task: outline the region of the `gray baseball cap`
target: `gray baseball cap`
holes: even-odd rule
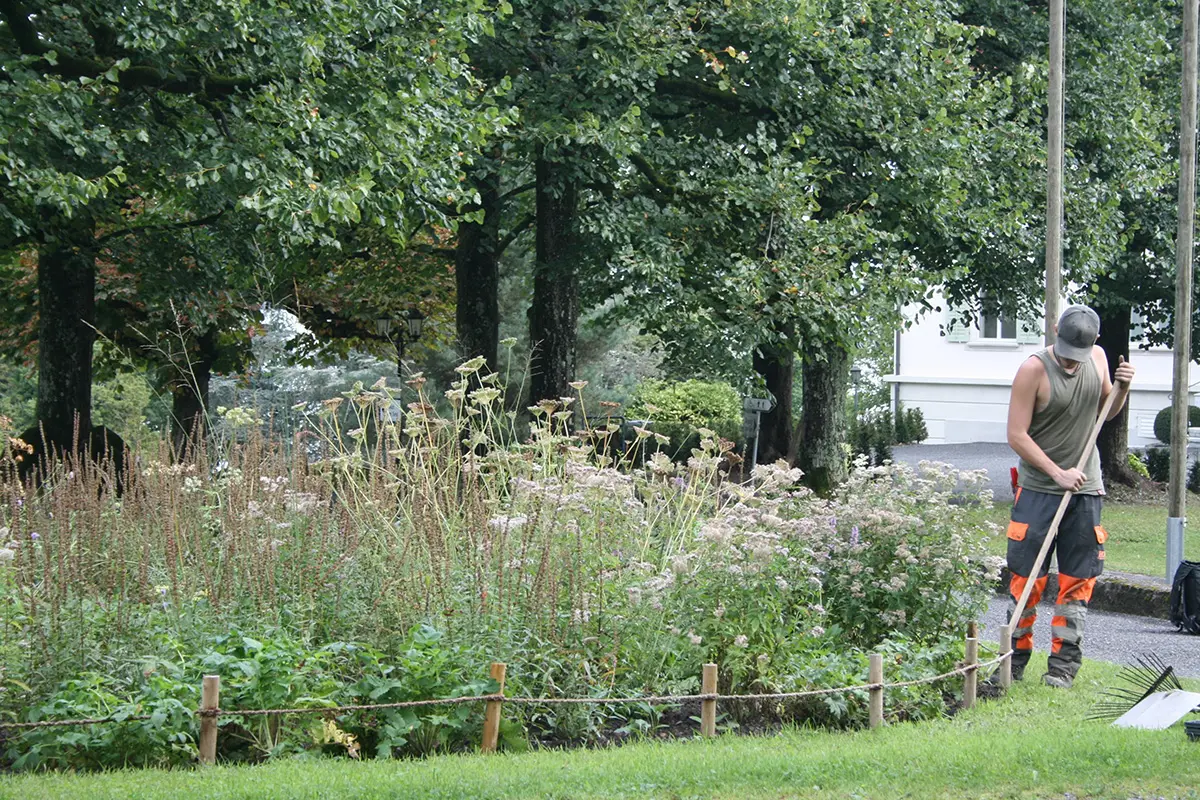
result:
[[[1072,305],[1064,310],[1057,324],[1057,339],[1054,345],[1054,351],[1060,357],[1074,361],[1085,361],[1090,357],[1092,349],[1098,337],[1101,322],[1095,311],[1085,305]]]

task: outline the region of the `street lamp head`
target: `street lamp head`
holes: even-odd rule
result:
[[[857,366],[853,366],[850,370],[850,374],[853,382],[857,384],[861,378],[862,370]]]
[[[419,340],[423,331],[423,327],[425,319],[424,315],[415,307],[409,310],[406,317],[407,333],[410,341],[415,341]]]
[[[374,320],[375,327],[377,335],[383,338],[390,338],[390,335],[392,327],[392,321],[390,317],[379,317]]]

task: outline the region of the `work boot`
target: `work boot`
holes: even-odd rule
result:
[[[1073,676],[1064,672],[1052,671],[1043,675],[1043,683],[1048,686],[1061,689],[1070,689],[1073,684]]]

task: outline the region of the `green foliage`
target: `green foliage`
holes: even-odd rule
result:
[[[1150,474],[1145,460],[1136,453],[1131,451],[1127,454],[1129,467],[1135,473],[1143,478],[1150,479]]]
[[[134,767],[165,767],[186,765],[194,759],[198,720],[194,713],[197,705],[198,684],[185,682],[183,669],[169,662],[150,661],[144,665],[144,672],[127,682],[98,672],[84,672],[58,686],[50,697],[26,712],[26,721],[69,718],[114,718],[118,723],[33,729],[7,743],[7,756],[17,770],[48,769],[95,770]],[[149,715],[149,720],[121,721],[130,717]]]
[[[650,380],[638,386],[626,412],[629,418],[650,420],[654,431],[671,439],[664,447],[673,457],[687,458],[700,441],[699,429],[706,428],[731,441],[740,440],[741,401],[737,391],[729,384],[694,380],[682,381]]]
[[[1194,493],[1200,493],[1200,459],[1192,461],[1188,468],[1187,475],[1187,489]]]
[[[36,371],[0,359],[0,416],[10,419],[11,429],[19,432],[25,430],[34,423],[37,391]]]
[[[895,425],[895,444],[917,444],[929,437],[922,410],[918,408],[905,408],[898,403]]]
[[[1173,411],[1172,407],[1166,407],[1156,414],[1153,427],[1153,431],[1156,438],[1165,445],[1169,445],[1171,441]],[[1189,404],[1187,415],[1189,428],[1200,426],[1200,407]]]
[[[106,426],[121,436],[132,447],[150,433],[149,418],[153,405],[157,405],[154,392],[143,374],[124,372],[93,386],[93,424]]]
[[[1170,470],[1170,450],[1165,447],[1152,447],[1147,448],[1145,452],[1145,462],[1149,478],[1155,481],[1164,483],[1169,480]]]

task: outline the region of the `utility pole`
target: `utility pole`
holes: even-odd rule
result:
[[[1047,165],[1048,171],[1047,187],[1045,317],[1045,340],[1047,347],[1056,341],[1055,327],[1060,313],[1062,289],[1063,166],[1064,84],[1065,63],[1064,54],[1065,0],[1050,0],[1049,9],[1050,32],[1049,41],[1049,68]]]
[[[1184,530],[1186,523],[1186,489],[1191,336],[1196,162],[1197,90],[1197,17],[1200,0],[1184,0],[1183,54],[1178,221],[1176,246],[1177,276],[1174,321],[1174,360],[1170,479],[1170,494],[1167,527],[1166,578],[1171,581],[1183,557]]]

